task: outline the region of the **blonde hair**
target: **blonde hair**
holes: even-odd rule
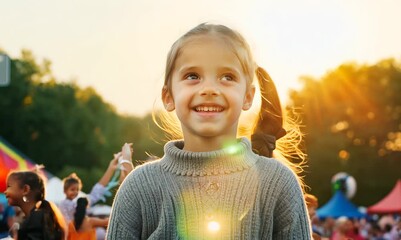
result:
[[[192,38],[206,35],[211,36],[215,36],[224,41],[234,52],[241,64],[243,72],[246,78],[248,88],[252,83],[256,75],[260,87],[261,95],[261,107],[256,122],[249,131],[246,130],[242,132],[248,132],[252,140],[253,151],[261,155],[268,157],[272,157],[274,148],[274,157],[288,166],[297,174],[299,181],[304,190],[304,184],[300,175],[303,171],[306,155],[301,149],[303,137],[296,119],[284,118],[280,102],[276,88],[273,81],[270,77],[266,70],[256,64],[253,59],[250,48],[243,36],[236,31],[223,25],[218,25],[202,23],[189,31],[176,41],[172,46],[167,56],[164,82],[163,93],[171,93],[171,80],[176,61],[186,43]],[[159,122],[153,112],[153,118],[156,124],[168,134],[170,139],[182,138],[181,129],[176,117],[171,114],[159,114],[160,120]],[[290,159],[296,159],[296,162],[291,162]]]

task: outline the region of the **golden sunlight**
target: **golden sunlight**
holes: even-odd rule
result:
[[[210,232],[218,232],[220,229],[220,224],[218,222],[214,221],[211,221],[209,222],[207,227]]]

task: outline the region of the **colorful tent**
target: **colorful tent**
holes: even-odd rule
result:
[[[375,204],[369,207],[368,206],[367,212],[370,214],[387,214],[396,213],[401,214],[401,179],[399,179],[396,183],[391,192],[387,194],[384,198]]]
[[[359,211],[357,207],[353,204],[346,198],[341,190],[337,190],[332,198],[323,206],[316,211],[317,216],[320,218],[325,218],[329,217],[336,218],[344,216],[350,218],[361,218],[365,216],[364,214]]]
[[[26,157],[24,156],[20,153],[2,138],[0,136],[0,192],[1,192],[5,191],[6,187],[6,179],[9,172],[13,170],[26,170],[31,169],[35,167],[35,163],[34,163]]]

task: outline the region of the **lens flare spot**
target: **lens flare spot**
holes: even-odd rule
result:
[[[236,154],[241,151],[242,148],[241,147],[237,142],[233,141],[228,141],[230,142],[226,142],[223,146],[226,151],[230,154]]]
[[[208,224],[208,226],[207,226],[209,231],[212,232],[218,232],[220,229],[220,224],[218,222],[214,221],[210,221]]]

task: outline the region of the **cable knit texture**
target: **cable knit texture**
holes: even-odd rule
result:
[[[107,240],[136,239],[311,239],[310,225],[301,189],[294,173],[287,167],[275,159],[262,157],[252,152],[251,143],[247,138],[241,138],[237,144],[217,151],[207,152],[190,152],[182,150],[184,142],[180,141],[170,141],[165,146],[165,154],[162,159],[141,165],[129,174],[118,190],[112,209],[107,235]]]

